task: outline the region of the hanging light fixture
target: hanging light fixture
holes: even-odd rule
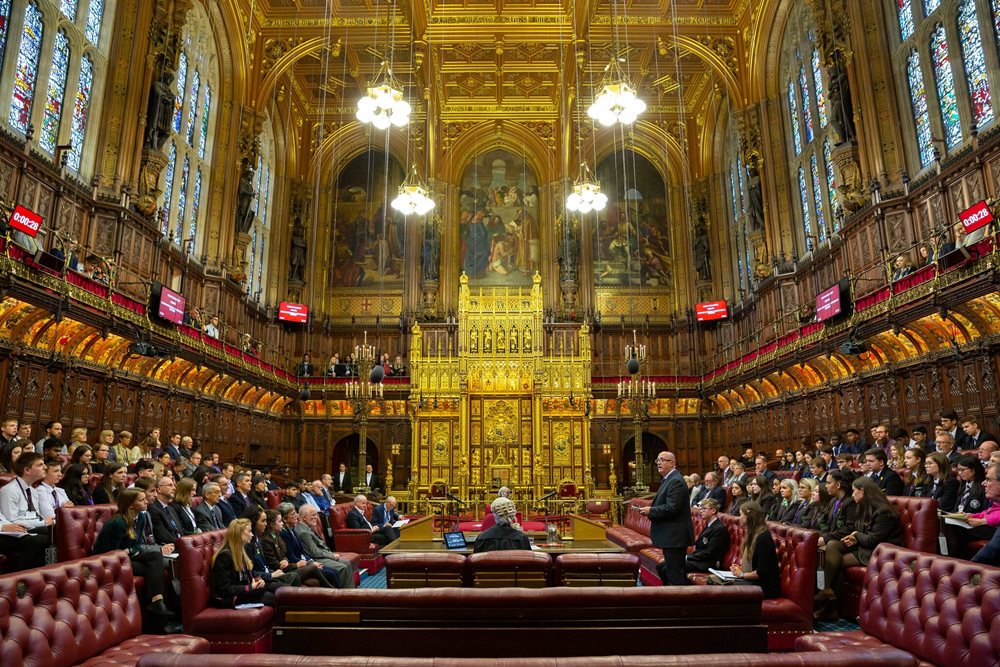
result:
[[[393,78],[389,67],[384,60],[374,80],[376,84],[367,88],[367,94],[358,101],[356,115],[357,119],[363,123],[369,123],[379,129],[386,129],[391,125],[402,128],[408,124],[411,107],[404,98],[403,92]]]
[[[435,202],[429,195],[429,191],[421,182],[418,175],[416,166],[414,163],[408,175],[399,188],[397,197],[392,200],[391,207],[405,215],[414,215],[423,216],[430,212],[435,206]]]
[[[608,200],[607,196],[601,192],[600,183],[593,175],[586,162],[580,164],[579,174],[566,201],[566,209],[584,214],[594,211],[600,211],[605,208]]]
[[[605,74],[600,93],[596,95],[594,102],[588,108],[588,116],[595,120],[603,126],[608,127],[620,122],[624,125],[632,125],[637,119],[638,115],[644,112],[646,108],[645,102],[638,97],[636,88],[632,86],[620,65],[618,57],[614,57],[605,69]]]

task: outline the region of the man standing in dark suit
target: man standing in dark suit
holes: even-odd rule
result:
[[[697,538],[694,551],[686,556],[685,567],[685,572],[708,572],[708,568],[718,568],[729,547],[730,541],[729,532],[723,523],[717,519],[720,504],[714,499],[706,498],[698,506],[702,519],[706,522],[705,527]]]
[[[676,470],[676,458],[671,452],[663,451],[656,458],[657,471],[662,475],[661,485],[651,505],[639,508],[639,513],[650,518],[650,534],[653,545],[663,549],[664,559],[657,567],[659,576],[665,585],[686,585],[684,566],[686,549],[694,543],[693,526],[688,501],[689,497],[687,486],[680,472]]]
[[[335,493],[350,494],[353,488],[351,480],[350,474],[345,463],[340,463],[338,472],[333,475],[333,488]]]
[[[225,528],[227,524],[224,521],[222,511],[218,504],[221,498],[221,490],[218,484],[210,482],[205,484],[202,490],[203,501],[193,510],[198,528],[203,532],[208,532]]]
[[[365,468],[365,472],[362,479],[362,484],[368,487],[374,495],[379,496],[383,493],[383,489],[381,480],[377,474],[373,472],[373,467],[371,464],[367,464]]]
[[[904,486],[902,480],[898,474],[887,466],[887,458],[885,453],[880,447],[873,447],[865,452],[865,460],[869,470],[868,476],[875,481],[886,495],[893,496],[899,496],[904,494]]]
[[[175,483],[171,477],[162,477],[157,480],[155,500],[149,504],[147,511],[152,522],[154,539],[156,543],[160,545],[172,544],[184,534],[179,521],[170,503],[174,500]]]

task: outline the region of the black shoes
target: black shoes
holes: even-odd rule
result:
[[[166,606],[163,600],[159,599],[148,604],[145,610],[150,615],[163,618],[170,618],[174,615]]]

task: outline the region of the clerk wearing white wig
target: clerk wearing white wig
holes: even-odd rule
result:
[[[499,497],[490,504],[497,523],[479,535],[474,544],[474,552],[480,552],[510,550],[530,550],[531,546],[527,537],[516,522],[516,507],[514,502],[504,497]]]

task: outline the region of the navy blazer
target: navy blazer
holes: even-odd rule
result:
[[[383,526],[387,524],[391,525],[392,524],[399,520],[399,516],[395,509],[388,511],[383,503],[374,507],[372,511],[372,522],[373,526]]]
[[[694,534],[689,502],[689,491],[680,472],[674,468],[662,481],[659,489],[650,507],[649,515],[651,540],[654,545],[661,548],[685,548],[694,544]]]
[[[147,511],[152,521],[154,539],[159,545],[171,544],[184,534],[182,525],[171,506],[162,506],[158,500],[154,500],[149,506]]]

